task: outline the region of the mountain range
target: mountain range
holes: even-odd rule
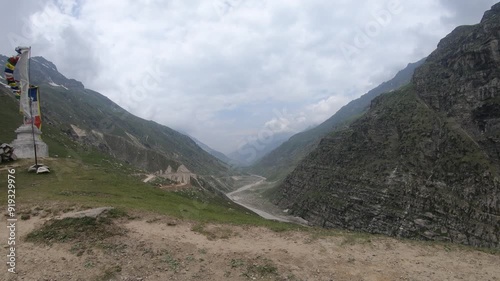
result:
[[[104,96],[97,92],[85,88],[81,82],[67,78],[57,70],[56,66],[42,57],[32,57],[30,65],[31,83],[40,86],[41,100],[43,138],[49,145],[50,156],[66,157],[73,151],[79,150],[83,152],[95,150],[125,162],[149,172],[164,170],[169,166],[174,170],[183,165],[192,172],[199,175],[210,175],[219,176],[228,174],[228,165],[206,152],[189,137],[163,125],[134,116]],[[0,137],[2,142],[10,142],[15,138],[14,131],[21,123],[21,118],[14,98],[4,81],[0,80],[6,87],[0,87],[0,94],[3,108],[0,115],[3,124],[0,128]],[[7,57],[0,55],[0,64],[4,65]]]
[[[395,91],[381,95],[372,100],[368,111],[345,128],[329,133],[310,154],[305,157],[279,187],[275,202],[282,208],[319,226],[350,229],[393,236],[446,241],[484,247],[500,248],[500,42],[500,2],[485,13],[480,23],[472,26],[460,26],[439,42],[437,48],[414,73],[409,84]]]
[[[43,124],[43,139],[49,146],[50,156],[54,158],[79,157],[108,157],[141,169],[149,174],[168,169],[187,171],[196,175],[198,187],[221,194],[233,189],[231,165],[251,165],[245,171],[261,175],[279,183],[273,194],[272,202],[292,215],[302,217],[314,225],[330,228],[340,228],[409,238],[448,241],[470,245],[500,248],[500,2],[487,11],[478,25],[458,27],[441,41],[435,51],[426,58],[408,65],[391,79],[349,103],[320,125],[292,136],[288,134],[278,135],[264,146],[249,143],[227,156],[210,148],[198,140],[163,125],[134,116],[103,95],[87,88],[79,81],[64,77],[54,64],[42,57],[33,57],[30,64],[32,83],[40,86]],[[22,123],[16,100],[2,78],[0,88],[0,142],[11,142],[15,137],[14,130]],[[7,57],[0,55],[0,64],[5,64]]]
[[[400,71],[391,79],[381,84],[360,97],[350,102],[344,106],[328,119],[319,125],[303,132],[294,135],[275,149],[260,158],[250,169],[252,172],[263,175],[270,179],[275,180],[281,179],[291,172],[303,158],[316,148],[320,140],[332,131],[347,126],[366,111],[373,99],[381,94],[395,90],[410,82],[410,80],[416,68],[423,64],[425,58],[417,62],[408,64],[407,67]]]

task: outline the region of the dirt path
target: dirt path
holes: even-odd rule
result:
[[[260,227],[245,227],[213,224],[203,225],[150,214],[136,214],[136,219],[120,221],[120,226],[127,230],[125,234],[100,241],[95,241],[95,245],[80,251],[81,247],[78,243],[56,243],[50,246],[30,243],[22,240],[27,233],[41,226],[47,218],[33,217],[18,224],[18,253],[17,275],[7,273],[5,265],[0,274],[0,280],[86,280],[125,280],[129,281],[146,280],[206,280],[210,281],[229,280],[326,280],[364,280],[368,281],[389,280],[410,280],[415,281],[440,280],[500,280],[500,256],[489,254],[471,249],[452,246],[441,246],[429,243],[407,241],[373,236],[368,239],[359,239],[351,235],[319,236],[306,232],[285,232],[279,233]],[[2,230],[0,243],[2,251],[6,252],[6,233]],[[4,225],[7,219],[2,218]]]
[[[143,181],[145,183],[146,183],[155,178],[156,176],[152,174],[148,175]]]

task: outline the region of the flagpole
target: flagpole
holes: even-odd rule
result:
[[[32,98],[30,95],[29,99],[30,97],[29,103],[30,107],[31,123],[32,134],[34,150],[35,162],[35,168],[38,168],[37,153],[36,143],[34,129],[34,120],[32,110]]]
[[[33,115],[32,106],[33,99],[30,94],[31,83],[30,78],[30,74],[31,66],[30,68],[31,62],[31,46],[29,47],[28,66],[28,93],[30,112],[32,135],[34,151],[35,161],[35,169],[38,168],[37,153],[36,141],[35,137],[34,128],[34,123],[35,119]]]

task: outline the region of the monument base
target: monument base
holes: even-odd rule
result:
[[[26,159],[35,158],[34,146],[33,142],[32,127],[31,125],[24,124],[19,127],[15,132],[17,134],[17,138],[11,143],[11,146],[14,147],[14,154],[20,159]],[[37,157],[41,157],[41,158],[49,156],[47,144],[42,141],[41,136],[42,132],[36,127],[34,127],[35,145],[36,145]]]

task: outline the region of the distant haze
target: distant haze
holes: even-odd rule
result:
[[[432,52],[441,38],[459,25],[478,23],[481,17],[496,1],[440,0],[383,1],[309,0],[167,0],[110,0],[106,1],[74,0],[25,0],[2,2],[4,39],[0,41],[0,54],[11,55],[16,45],[32,45],[34,56],[43,56],[54,63],[65,76],[82,81],[86,86],[103,94],[138,116],[184,131],[215,149],[227,153],[233,151],[250,140],[272,137],[273,133],[296,132],[325,120],[348,102],[393,76],[408,63],[416,61]]]

